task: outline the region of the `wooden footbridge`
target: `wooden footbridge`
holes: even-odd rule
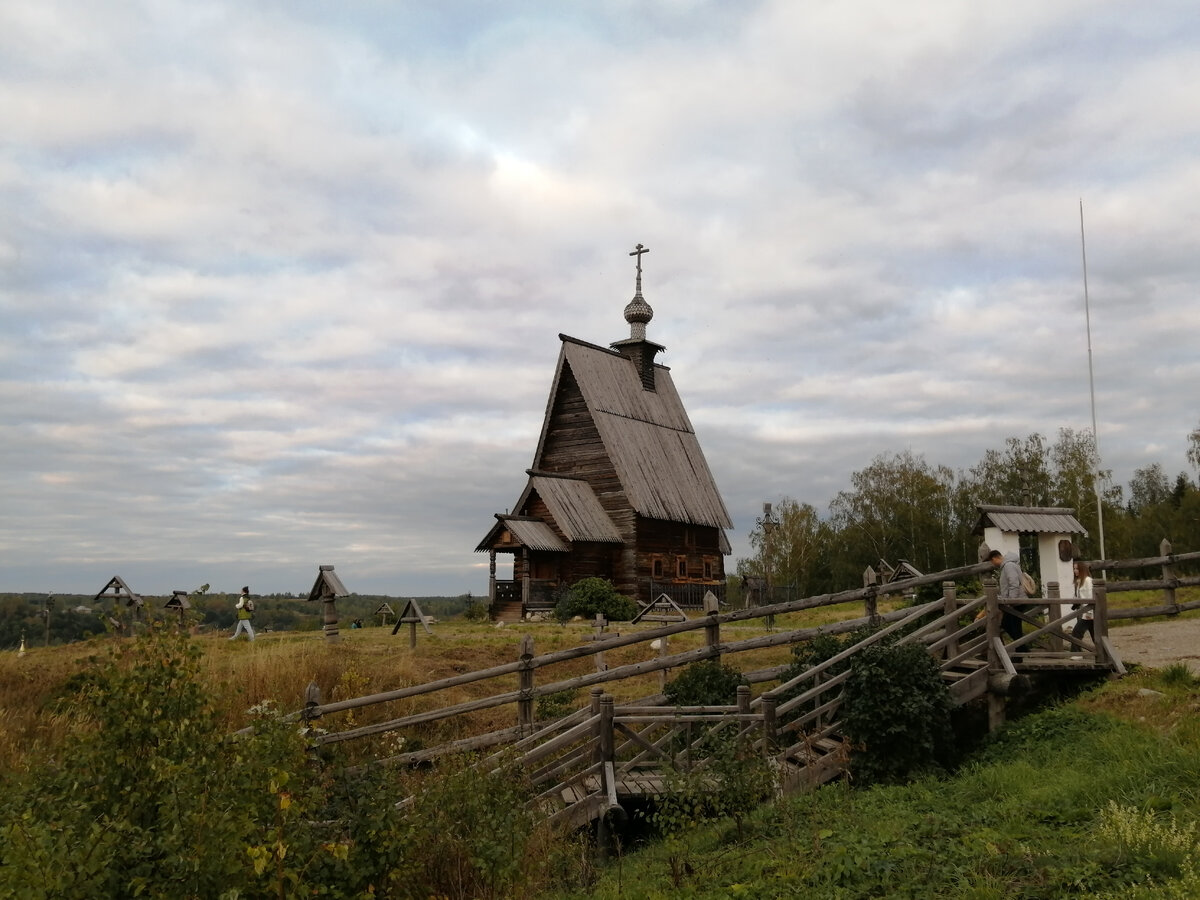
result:
[[[990,577],[980,597],[958,598],[954,580],[993,572],[988,562],[892,583],[743,610],[720,612],[714,598],[701,617],[618,635],[605,635],[576,647],[534,655],[532,634],[523,634],[517,661],[428,683],[326,704],[315,697],[293,718],[317,719],[328,729],[335,713],[417,697],[436,701],[437,693],[475,683],[495,691],[471,700],[434,707],[376,723],[313,735],[315,746],[364,739],[509,705],[516,706],[516,724],[378,761],[420,765],[451,754],[490,752],[478,764],[498,767],[503,760],[523,767],[535,789],[537,805],[560,822],[578,826],[601,817],[629,798],[662,792],[670,771],[702,770],[706,763],[698,749],[717,735],[740,742],[744,750],[774,761],[786,793],[825,782],[847,771],[848,750],[842,738],[839,712],[848,671],[838,665],[884,639],[920,644],[936,659],[955,703],[986,702],[990,726],[1003,720],[1006,700],[1028,688],[1031,678],[1048,674],[1125,672],[1109,639],[1105,582],[1097,578],[1093,598],[1074,611],[1056,599],[1057,585],[1049,584],[1050,598],[1000,603]],[[796,644],[823,634],[845,634],[869,625],[879,629],[831,658],[781,683],[787,664],[744,673],[751,685],[762,686],[756,696],[744,685],[731,706],[673,707],[661,693],[618,704],[603,685],[657,672],[663,686],[668,670],[701,660],[717,660],[754,650]],[[828,625],[768,633],[734,641],[722,640],[722,626],[854,601],[863,604],[865,615]],[[590,688],[590,703],[567,716],[544,722],[534,721],[537,698]],[[944,596],[930,603],[878,613],[879,597],[941,582]],[[596,671],[554,680],[553,668],[586,656],[597,660]],[[644,659],[610,668],[602,662],[605,653],[637,645],[647,651]],[[1094,614],[1094,642],[1071,637],[1070,623],[1090,606]],[[1028,626],[1020,641],[1007,640],[999,627],[1005,611],[1018,615]],[[672,654],[667,647],[671,636],[702,631],[702,645]]]

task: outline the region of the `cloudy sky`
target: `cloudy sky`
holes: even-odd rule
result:
[[[1200,18],[1188,2],[883,2],[651,0],[580,3],[229,2],[14,0],[0,6],[0,590],[96,592],[116,573],[144,594],[195,588],[307,591],[320,564],[333,564],[350,591],[412,595],[487,591],[487,558],[472,549],[519,493],[532,460],[562,332],[602,345],[629,336],[621,311],[634,290],[633,244],[645,243],[645,296],[657,313],[647,335],[661,344],[733,518],[735,560],[764,501],[788,495],[821,507],[876,455],[907,450],[965,469],[1010,436],[1091,428],[1079,210],[1083,200],[1100,451],[1121,484],[1139,467],[1159,461],[1171,475],[1185,468],[1186,434],[1199,422]]]

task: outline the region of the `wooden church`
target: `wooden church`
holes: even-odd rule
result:
[[[513,619],[533,611],[553,607],[558,591],[588,576],[610,579],[619,592],[647,604],[665,593],[681,606],[697,607],[708,590],[724,600],[724,557],[731,552],[724,530],[733,527],[668,368],[653,361],[664,347],[647,339],[646,328],[654,312],[643,297],[641,255],[649,251],[640,244],[629,255],[637,257],[635,296],[623,310],[631,335],[604,348],[560,333],[561,347],[539,440],[527,480],[510,514],[497,514],[495,523],[475,550],[490,554],[489,600],[493,618]],[[513,580],[496,580],[496,558],[499,553],[513,554]]]

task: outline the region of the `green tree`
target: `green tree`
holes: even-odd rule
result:
[[[951,470],[943,466],[931,467],[922,456],[905,451],[890,457],[878,455],[867,468],[851,474],[852,490],[839,492],[830,505],[831,521],[836,532],[835,578],[838,584],[853,584],[865,567],[882,560],[892,564],[903,559],[924,571],[935,571],[949,567],[952,549],[959,544],[958,533],[962,525],[955,512],[955,478]]]
[[[1084,546],[1091,545],[1093,536],[1097,542],[1100,524],[1097,504],[1103,498],[1106,532],[1114,525],[1117,517],[1123,515],[1119,486],[1114,493],[1110,485],[1111,471],[1099,469],[1100,460],[1093,435],[1089,432],[1060,427],[1058,439],[1050,450],[1053,484],[1052,505],[1072,509],[1089,534]]]
[[[1048,453],[1044,436],[1033,432],[1025,438],[1011,437],[1006,439],[1004,451],[988,450],[978,464],[969,470],[973,493],[978,504],[1032,506],[1051,506],[1054,492]]]
[[[1127,508],[1135,516],[1163,503],[1169,503],[1172,499],[1172,485],[1159,463],[1152,464],[1135,470],[1129,485],[1129,497]]]
[[[829,588],[829,559],[831,531],[828,523],[822,521],[816,509],[808,503],[801,503],[790,497],[785,497],[773,506],[775,523],[768,540],[761,519],[750,533],[749,542],[757,555],[737,560],[737,573],[740,579],[749,576],[763,577],[766,570],[770,571],[772,584],[778,586],[787,585],[792,587],[798,596],[807,596]]]
[[[1189,433],[1188,438],[1187,458],[1190,464],[1200,473],[1200,424]]]

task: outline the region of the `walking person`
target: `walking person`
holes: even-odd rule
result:
[[[1093,580],[1090,573],[1090,568],[1086,562],[1076,560],[1073,564],[1074,580],[1074,595],[1077,601],[1092,601],[1093,597]],[[1086,633],[1094,641],[1094,606],[1090,605],[1079,615],[1072,632],[1072,636],[1077,639],[1082,637]],[[1073,610],[1078,610],[1081,606],[1081,602],[1077,602],[1071,606]]]
[[[987,558],[999,570],[998,599],[1002,604],[1006,601],[1026,599],[1021,580],[1021,573],[1018,554],[1014,552],[1004,555],[1000,550],[992,550]],[[1022,620],[1015,614],[1007,610],[1002,613],[1001,628],[1012,641],[1019,641],[1023,634]],[[1012,651],[1016,652],[1018,648],[1014,647]]]
[[[255,633],[252,626],[251,621],[254,610],[254,602],[249,596],[249,586],[244,586],[235,607],[237,611],[237,623],[233,634],[228,640],[235,640],[242,631],[246,632],[249,641],[255,641]]]

